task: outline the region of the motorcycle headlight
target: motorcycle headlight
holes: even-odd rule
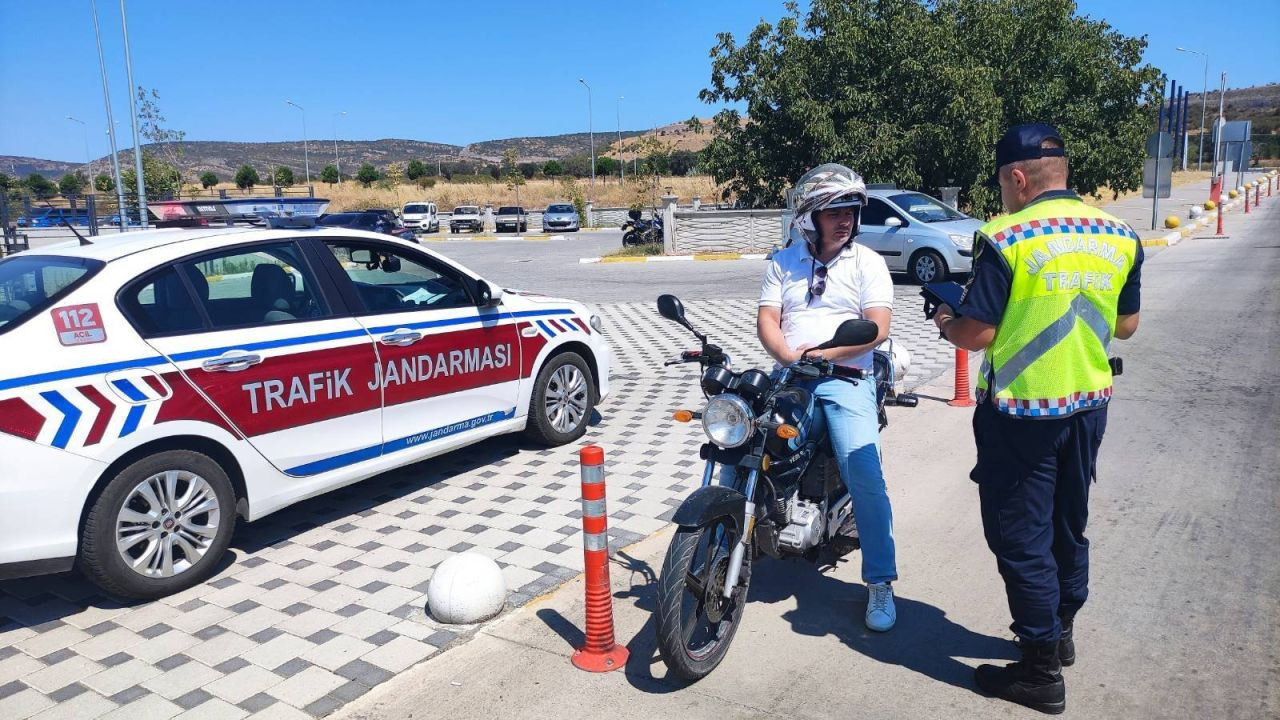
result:
[[[722,448],[738,447],[746,443],[751,437],[755,428],[754,416],[750,407],[743,399],[735,395],[724,394],[712,397],[703,410],[703,425],[704,431],[711,442]]]
[[[949,237],[956,246],[961,249],[971,249],[972,247],[973,237],[969,235],[957,234],[949,234]]]

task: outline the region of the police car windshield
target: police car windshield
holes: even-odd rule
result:
[[[902,193],[894,195],[889,198],[892,202],[905,211],[918,221],[927,223],[964,219],[968,217],[945,205],[931,197],[920,193]]]
[[[6,332],[36,315],[65,295],[103,266],[103,262],[82,258],[51,256],[32,256],[20,255],[0,261],[0,333]]]

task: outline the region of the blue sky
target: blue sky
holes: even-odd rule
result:
[[[709,79],[709,51],[721,30],[742,38],[761,18],[772,22],[783,14],[782,0],[730,0],[618,2],[457,2],[362,0],[176,2],[172,0],[128,0],[135,84],[158,89],[169,126],[185,130],[191,140],[271,141],[301,139],[303,114],[284,103],[289,98],[306,108],[307,133],[312,140],[331,140],[335,126],[340,139],[408,138],[458,144],[505,137],[586,131],[587,91],[576,81],[583,76],[592,86],[595,130],[608,133],[616,128],[619,95],[623,129],[639,129],[715,112],[696,98]],[[81,126],[65,118],[70,114],[88,123],[90,152],[95,158],[107,153],[106,120],[88,0],[0,0],[0,109],[0,153],[82,162],[86,150]],[[1210,53],[1210,87],[1224,69],[1232,87],[1278,81],[1273,58],[1280,3],[1229,4],[1210,21],[1201,20],[1203,3],[1180,0],[1129,2],[1081,1],[1081,12],[1106,19],[1123,33],[1149,35],[1148,60],[1196,90],[1202,82],[1203,58],[1174,51],[1179,44]],[[97,1],[121,147],[129,146],[128,107],[118,0]]]

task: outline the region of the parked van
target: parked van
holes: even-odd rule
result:
[[[434,233],[439,231],[439,220],[436,203],[431,202],[417,201],[404,204],[401,213],[401,221],[406,228],[417,232]]]

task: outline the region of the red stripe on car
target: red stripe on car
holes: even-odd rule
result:
[[[20,397],[0,401],[0,432],[12,435],[32,441],[36,440],[45,422],[45,418]]]
[[[92,385],[85,385],[77,388],[80,393],[97,407],[98,411],[85,441],[85,446],[93,445],[100,442],[113,415],[115,406]]]

